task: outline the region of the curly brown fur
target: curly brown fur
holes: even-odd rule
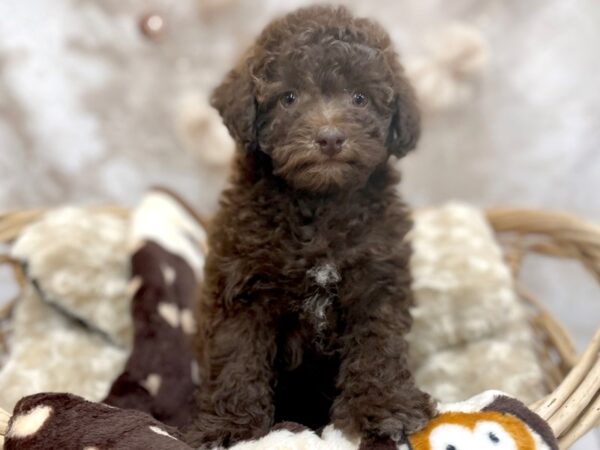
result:
[[[304,8],[271,23],[215,92],[212,100],[239,146],[230,186],[221,198],[221,207],[212,224],[204,283],[197,311],[199,330],[197,346],[203,384],[197,395],[199,411],[189,438],[194,445],[226,445],[266,433],[274,422],[294,420],[317,429],[331,421],[349,433],[381,437],[394,436],[419,429],[434,412],[430,398],[416,387],[407,366],[407,345],[404,337],[411,325],[409,310],[412,301],[408,265],[410,250],[404,239],[411,225],[406,208],[396,194],[397,174],[388,162],[389,155],[402,156],[415,146],[419,133],[419,117],[414,98],[387,33],[370,20],[353,18],[344,7],[320,7]]]

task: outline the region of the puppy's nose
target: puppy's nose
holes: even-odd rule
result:
[[[329,156],[333,156],[341,151],[343,144],[346,139],[346,135],[340,130],[336,128],[322,128],[319,132],[316,138],[316,141],[320,148],[323,153]]]

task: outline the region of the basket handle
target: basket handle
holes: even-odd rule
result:
[[[567,449],[578,439],[600,423],[600,329],[598,329],[589,345],[578,362],[561,384],[538,406],[533,409],[547,421],[558,439],[561,449]]]
[[[496,232],[510,232],[522,235],[541,235],[549,239],[544,242],[537,242],[526,244],[527,250],[556,257],[578,259],[596,279],[600,283],[600,226],[569,214],[559,212],[524,209],[492,208],[486,211],[487,219]]]
[[[486,211],[488,221],[496,232],[505,232],[516,233],[519,237],[517,247],[520,247],[517,264],[524,253],[530,251],[556,257],[575,259],[581,262],[594,278],[600,282],[600,226],[586,221],[572,215],[563,213],[537,210],[496,208]],[[547,421],[557,437],[561,449],[567,449],[578,439],[600,423],[600,328],[595,334],[586,350],[580,358],[576,358],[572,346],[557,346],[564,360],[571,364],[576,362],[567,376],[551,395],[531,407]],[[558,329],[558,341],[568,344],[565,333]],[[533,235],[544,236],[544,240],[526,240],[525,235]],[[570,355],[574,358],[564,358]]]

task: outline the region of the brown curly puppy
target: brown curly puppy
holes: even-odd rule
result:
[[[223,193],[220,210],[212,223],[204,283],[197,313],[199,332],[197,343],[203,385],[197,396],[199,411],[189,440],[196,445],[226,445],[266,433],[275,421],[296,421],[317,429],[331,421],[348,432],[378,439],[418,430],[433,415],[431,399],[417,388],[407,366],[407,345],[404,336],[410,328],[411,280],[408,268],[410,249],[403,239],[411,225],[406,208],[395,193],[398,176],[388,161],[390,155],[401,157],[415,146],[419,133],[419,117],[413,94],[386,31],[370,20],[353,18],[345,8],[319,7],[304,8],[271,23],[214,93],[212,100],[239,146],[231,186]]]

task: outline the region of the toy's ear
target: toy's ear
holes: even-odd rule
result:
[[[396,84],[397,84],[393,106],[393,112],[387,139],[387,143],[390,153],[398,157],[402,157],[415,148],[420,135],[420,114],[415,95],[407,80],[402,75]]]
[[[539,435],[548,446],[550,450],[558,450],[558,445],[553,432],[548,423],[518,400],[504,395],[499,395],[488,405],[482,411],[496,411],[516,417],[528,426],[532,430]]]
[[[244,60],[235,68],[229,72],[221,84],[213,91],[211,99],[211,105],[217,109],[230,133],[240,146],[245,149],[250,151],[255,149],[257,145],[256,126],[255,126],[257,106],[254,91],[254,86],[247,61]]]

